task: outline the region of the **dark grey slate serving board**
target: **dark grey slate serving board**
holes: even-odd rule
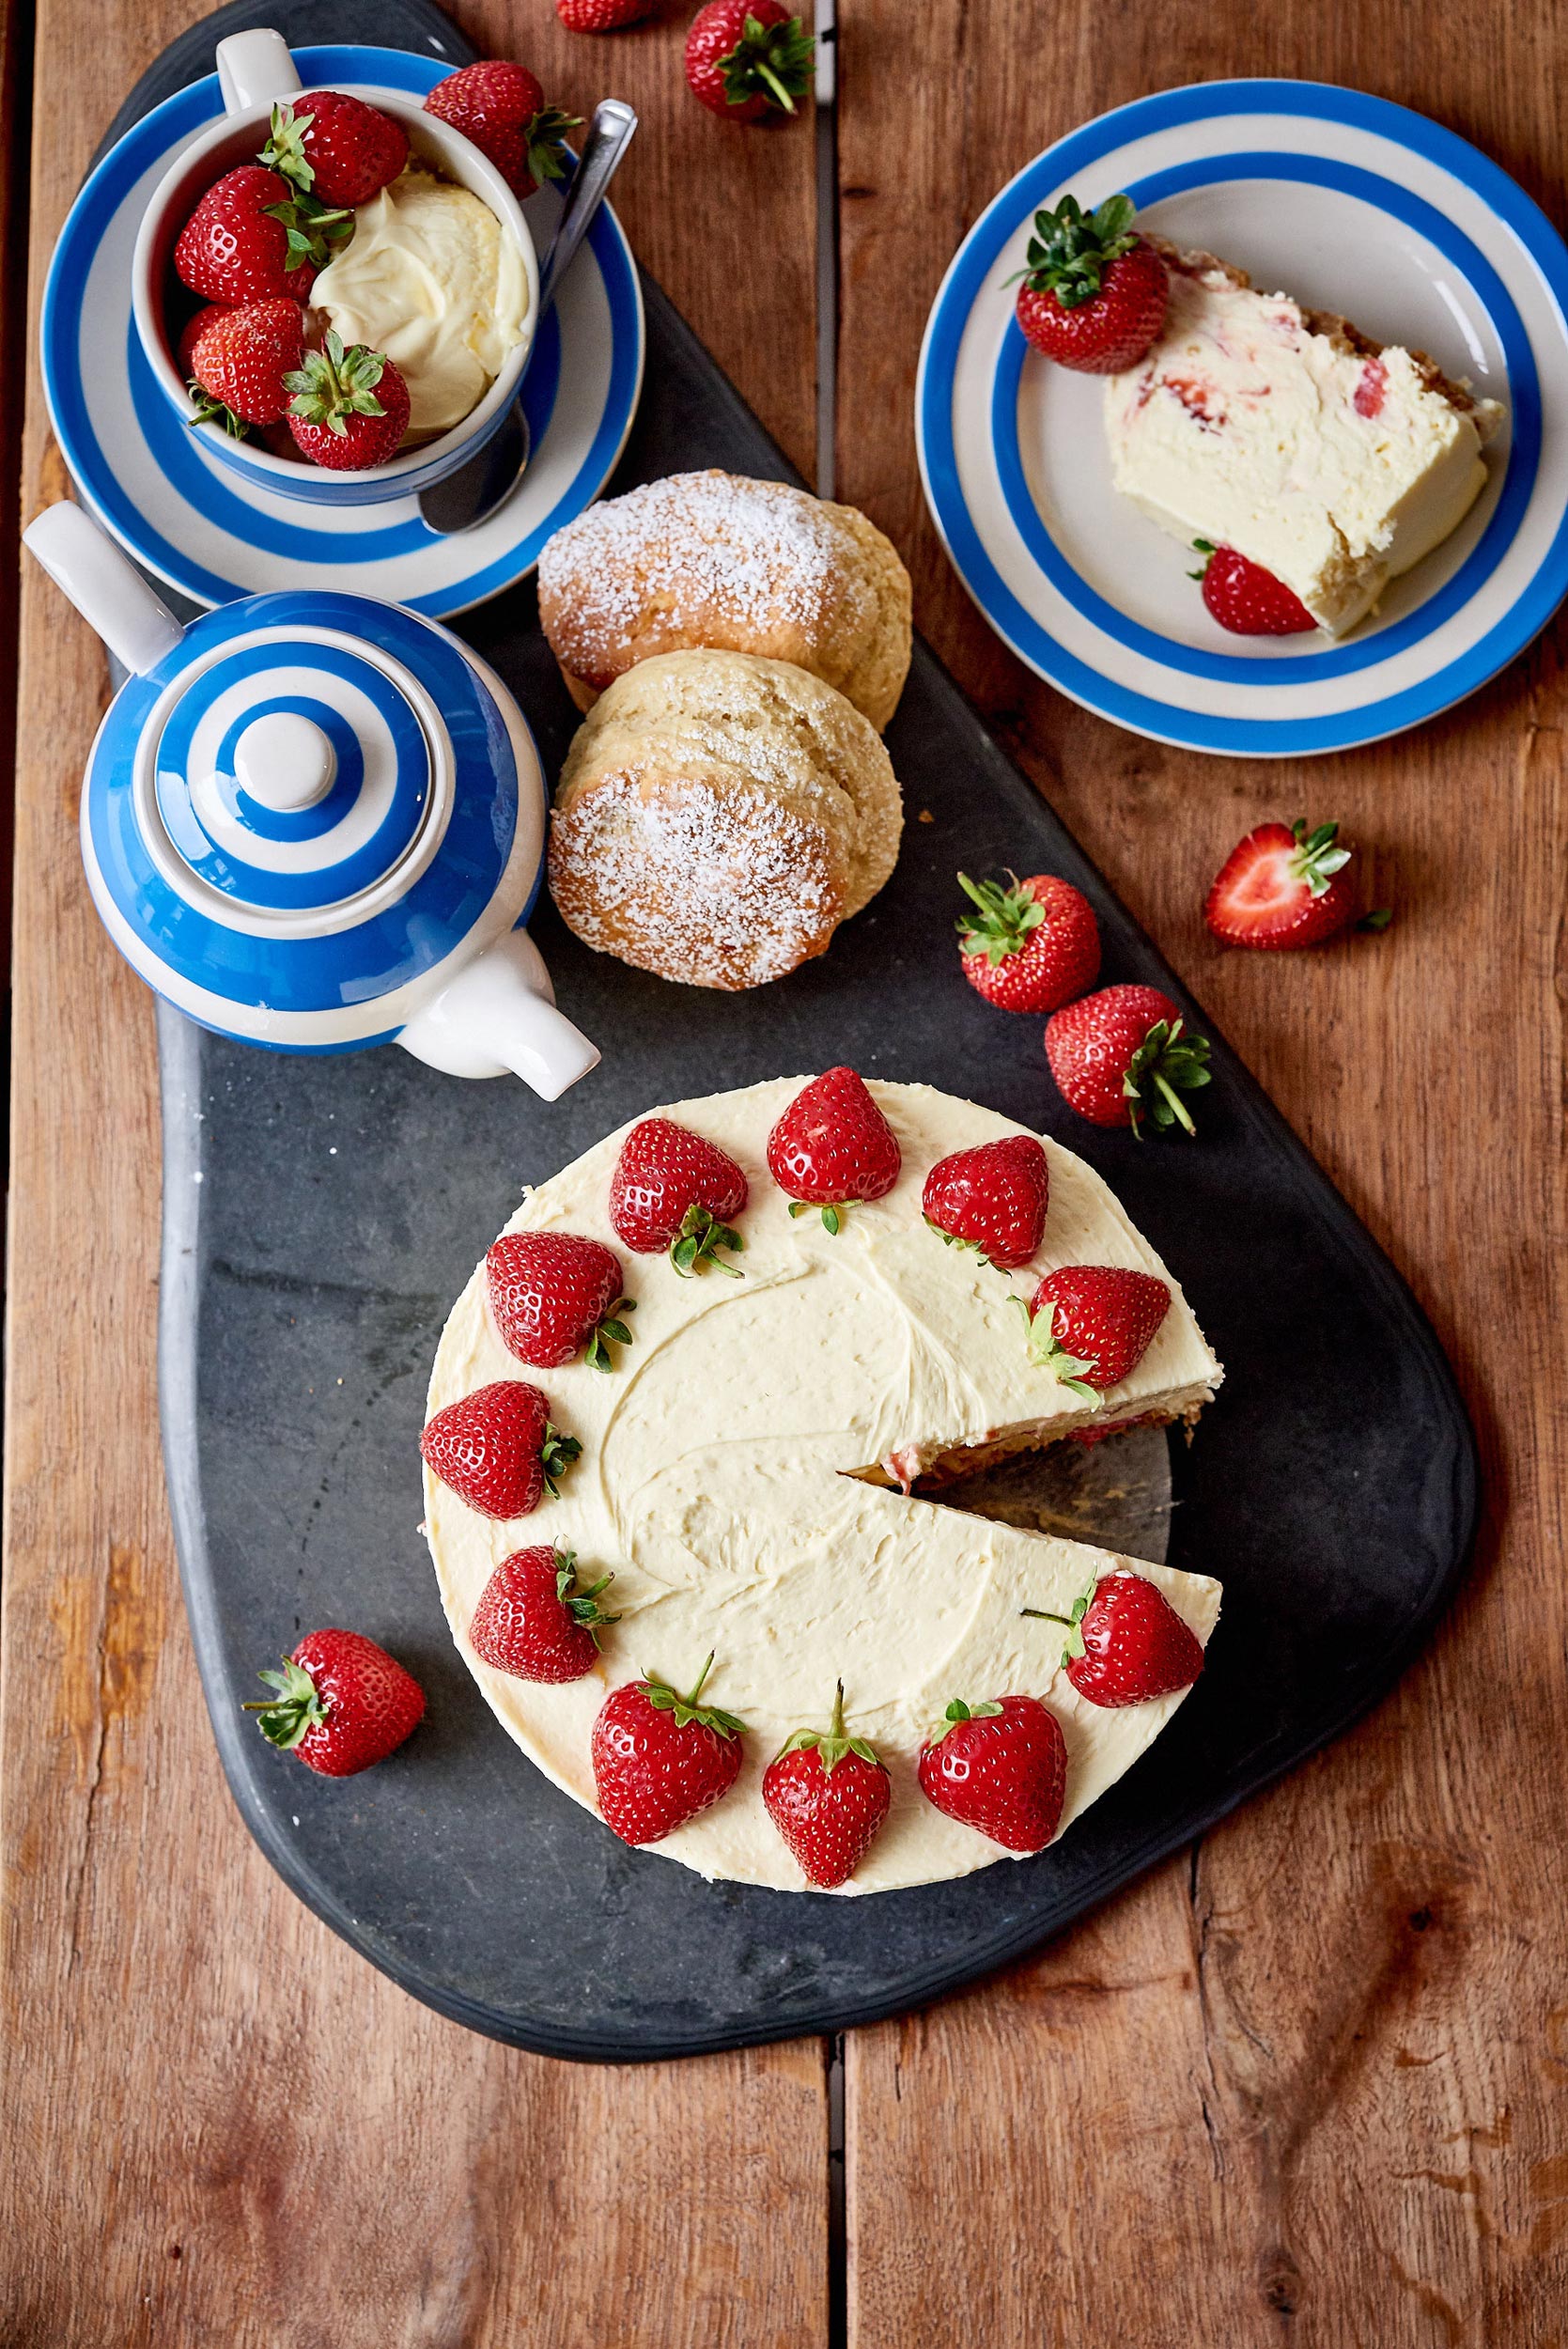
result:
[[[1335,1735],[1387,1688],[1428,1631],[1467,1561],[1477,1506],[1474,1449],[1451,1373],[1407,1289],[1206,1019],[1217,1067],[1195,1145],[1093,1133],[1063,1110],[1045,1071],[1037,1022],[994,1014],[965,985],[950,949],[956,866],[1056,870],[1092,896],[1105,935],[1106,978],[1153,981],[1188,1005],[1182,986],[924,648],[889,739],[912,817],[894,880],[821,960],[764,992],[733,998],[672,988],[581,950],[545,907],[534,926],[567,1011],[606,1046],[605,1066],[553,1107],[509,1081],[463,1085],[387,1049],[346,1058],[291,1061],[223,1042],[162,1011],[166,1195],[161,1345],[164,1450],[188,1607],[221,1757],[244,1820],[284,1878],[334,1930],[418,1998],[480,2030],[556,2056],[617,2061],[661,2058],[852,2026],[924,2001],[1036,1945]],[[1048,1131],[1093,1159],[1180,1275],[1229,1372],[1193,1447],[1172,1446],[1172,1563],[1222,1578],[1225,1611],[1203,1682],[1154,1751],[1055,1850],[955,1884],[855,1902],[704,1883],[655,1853],[631,1853],[526,1764],[490,1716],[449,1642],[421,1537],[416,1441],[427,1368],[445,1310],[520,1191],[651,1102],[846,1059],[875,1076],[931,1081]],[[308,1627],[331,1621],[371,1632],[417,1671],[430,1697],[427,1721],[396,1757],[359,1780],[325,1782],[266,1747],[239,1711],[261,1666]],[[788,467],[656,288],[650,286],[647,392],[617,486],[702,463],[784,476]],[[522,587],[475,615],[463,630],[518,692],[552,772],[575,723]],[[117,128],[209,67],[214,35],[262,20],[311,39],[318,11],[241,5],[183,38],[134,94]],[[333,37],[398,42],[464,61],[466,45],[425,0],[336,0]]]

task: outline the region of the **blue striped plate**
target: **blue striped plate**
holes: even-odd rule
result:
[[[1475,691],[1534,639],[1568,591],[1568,247],[1507,174],[1462,139],[1403,107],[1329,85],[1258,80],[1202,85],[1137,101],[1073,132],[1028,166],[988,205],[950,266],[926,325],[917,394],[917,435],[927,502],[960,577],[994,630],[1041,676],[1088,708],[1149,738],[1209,753],[1285,756],[1346,748],[1408,729]],[[1030,351],[1014,318],[1014,288],[1034,211],[1071,191],[1087,206],[1122,189],[1135,199],[1141,222],[1180,244],[1213,251],[1312,307],[1344,314],[1376,339],[1428,350],[1451,375],[1508,404],[1510,426],[1487,452],[1489,484],[1459,532],[1389,589],[1378,611],[1346,638],[1237,639],[1216,626],[1188,576],[1194,558],[1112,490],[1101,419],[1102,380],[1066,372]]]
[[[46,284],[41,335],[42,376],[54,431],[85,503],[148,570],[194,601],[212,607],[259,590],[317,588],[370,593],[440,619],[472,608],[514,583],[532,568],[546,539],[596,498],[620,455],[637,406],[644,364],[644,319],[638,274],[623,232],[606,206],[544,322],[524,391],[534,452],[520,489],[491,521],[462,536],[442,537],[427,530],[413,499],[339,512],[303,505],[237,480],[178,419],[146,366],[131,315],[130,261],[140,216],[152,189],[179,148],[223,115],[215,75],[173,95],[133,127],[89,177],[64,225]],[[399,89],[420,99],[448,69],[403,51],[324,46],[295,53],[305,86]],[[542,251],[561,198],[548,186],[530,198],[524,212]]]

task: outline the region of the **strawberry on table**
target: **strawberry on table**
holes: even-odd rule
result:
[[[280,296],[230,308],[214,305],[200,312],[180,345],[196,410],[195,422],[216,421],[236,438],[243,438],[248,427],[274,424],[284,416],[291,400],[286,379],[303,361],[304,315],[298,303]]]
[[[409,141],[401,124],[366,101],[335,90],[312,90],[272,107],[270,140],[258,159],[286,177],[296,189],[333,208],[349,208],[365,203],[398,176],[408,160]]]
[[[408,425],[411,402],[402,376],[389,360],[359,344],[347,350],[335,330],[328,331],[323,350],[305,352],[302,366],[285,379],[292,397],[286,420],[297,447],[313,462],[332,470],[362,470],[386,462],[396,455]]]
[[[317,272],[330,257],[332,247],[352,233],[350,214],[307,211],[286,178],[257,163],[231,169],[202,196],[177,240],[174,258],[177,274],[190,289],[210,303],[234,304],[284,296],[304,303]]]
[[[1091,1398],[1122,1383],[1141,1360],[1165,1319],[1171,1302],[1170,1287],[1157,1277],[1130,1268],[1074,1266],[1048,1274],[1037,1285],[1025,1311],[1032,1357],[1071,1390]]]
[[[1096,920],[1087,900],[1071,885],[1054,876],[1010,877],[1011,885],[975,881],[961,872],[957,879],[977,910],[957,919],[964,975],[993,1004],[1014,1012],[1049,1013],[1091,988],[1099,972],[1100,945]]]
[[[1069,1634],[1062,1657],[1068,1680],[1078,1693],[1100,1707],[1118,1708],[1172,1694],[1193,1684],[1203,1669],[1204,1650],[1194,1633],[1150,1579],[1127,1571],[1100,1578],[1078,1601],[1066,1620],[1043,1610],[1022,1609],[1023,1615],[1058,1624]]]
[[[427,1423],[421,1435],[421,1455],[438,1479],[480,1514],[504,1521],[530,1515],[545,1494],[558,1498],[558,1478],[582,1454],[579,1439],[561,1435],[551,1423],[549,1400],[537,1387],[520,1381],[500,1379],[445,1407]]]
[[[1060,1723],[1043,1702],[1030,1695],[1009,1695],[972,1705],[956,1699],[946,1707],[945,1725],[922,1748],[917,1771],[922,1791],[939,1812],[977,1828],[1005,1848],[1021,1854],[1042,1850],[1056,1832],[1065,1795],[1066,1748]]]
[[[1225,630],[1237,634],[1279,636],[1317,631],[1317,622],[1294,593],[1272,574],[1231,548],[1200,539],[1193,542],[1195,550],[1205,557],[1203,568],[1188,575],[1203,582],[1203,599],[1212,617]]]
[[[812,1206],[819,1206],[826,1228],[835,1235],[841,1228],[840,1209],[846,1202],[878,1200],[895,1185],[901,1169],[901,1156],[895,1135],[857,1072],[840,1065],[807,1084],[777,1121],[767,1142],[767,1159],[772,1176],[792,1202],[792,1216]]]
[[[607,1573],[587,1586],[579,1586],[574,1553],[544,1545],[512,1553],[492,1571],[469,1625],[469,1641],[483,1662],[516,1678],[538,1684],[563,1684],[584,1676],[598,1661],[599,1630],[620,1619],[601,1612],[596,1601],[614,1577]]]
[[[799,101],[811,90],[815,70],[815,39],[779,0],[708,0],[692,20],[685,46],[685,70],[689,87],[707,109],[733,121],[754,122],[772,111],[793,116]]]
[[[977,1248],[984,1261],[1002,1271],[1026,1264],[1040,1247],[1048,1206],[1048,1164],[1043,1145],[1032,1136],[1018,1134],[949,1155],[932,1167],[924,1188],[923,1209],[926,1221],[950,1241]]]
[[[596,34],[615,31],[646,18],[659,4],[659,0],[556,0],[556,11],[560,22],[569,31]]]
[[[1136,210],[1126,194],[1113,195],[1086,215],[1070,194],[1055,209],[1037,211],[1016,305],[1017,320],[1030,343],[1046,356],[1076,371],[1109,375],[1134,366],[1157,339],[1164,324],[1170,284],[1161,257],[1132,231]]]
[[[730,1714],[698,1701],[714,1659],[710,1653],[690,1694],[683,1696],[654,1676],[625,1684],[607,1698],[596,1720],[591,1737],[591,1756],[599,1808],[606,1824],[626,1843],[638,1846],[657,1842],[718,1801],[734,1783],[741,1766],[744,1723]]]
[[[334,1777],[350,1776],[381,1761],[402,1743],[422,1719],[427,1703],[420,1684],[375,1641],[352,1630],[327,1628],[306,1634],[279,1671],[264,1671],[257,1675],[277,1693],[242,1708],[256,1713],[261,1733],[280,1750],[291,1751],[313,1771]]]
[[[515,1358],[534,1368],[552,1368],[571,1361],[585,1349],[589,1364],[607,1373],[614,1367],[609,1344],[630,1345],[631,1333],[618,1315],[635,1309],[622,1295],[622,1268],[613,1251],[592,1238],[561,1232],[505,1234],[487,1251],[486,1283],[491,1315],[503,1342]]]
[[[512,61],[490,59],[464,67],[438,84],[424,101],[424,109],[467,136],[498,168],[515,194],[524,198],[539,185],[564,177],[568,160],[567,132],[581,126],[581,119],[545,104],[542,86],[532,72]]]
[[[1159,990],[1140,984],[1106,988],[1060,1009],[1046,1025],[1045,1049],[1053,1076],[1067,1104],[1089,1121],[1102,1127],[1129,1127],[1141,1136],[1147,1122],[1161,1129],[1178,1124],[1189,1136],[1194,1130],[1190,1114],[1180,1095],[1209,1083],[1207,1039],[1188,1034],[1178,1006]]]
[[[609,1217],[619,1237],[637,1254],[668,1252],[676,1271],[688,1277],[709,1264],[738,1278],[737,1268],[726,1263],[719,1251],[740,1252],[745,1244],[731,1223],[748,1204],[748,1179],[737,1162],[715,1144],[669,1118],[644,1118],[627,1134],[611,1181]]]
[[[1211,887],[1203,910],[1208,928],[1226,944],[1266,951],[1319,944],[1347,926],[1355,913],[1355,893],[1344,868],[1350,863],[1351,850],[1338,842],[1338,825],[1330,822],[1309,830],[1303,819],[1291,826],[1273,821],[1253,829],[1234,849]],[[1381,927],[1388,916],[1372,915],[1368,922]]]
[[[826,1732],[806,1728],[795,1731],[764,1773],[762,1790],[765,1806],[810,1884],[819,1889],[833,1889],[847,1881],[865,1855],[887,1816],[891,1799],[890,1776],[868,1740],[851,1735],[845,1726],[842,1680],[837,1686],[830,1728]]]

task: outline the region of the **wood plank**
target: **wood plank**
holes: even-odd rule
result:
[[[475,2038],[408,2001],[300,1909],[254,1851],[220,1783],[181,1611],[162,1486],[154,1392],[159,1143],[150,1001],[112,952],[87,904],[74,832],[79,774],[109,687],[102,652],[35,569],[23,576],[17,833],[16,1040],[4,1743],[3,2052],[8,2153],[0,2186],[0,2337],[16,2349],[173,2349],[222,2341],[225,2349],[613,2343],[620,2349],[819,2349],[826,2336],[826,2106],[823,2049],[815,2043],[674,2068],[594,2070],[525,2058]],[[497,48],[527,34],[565,93],[582,101],[612,84],[644,107],[646,126],[628,171],[624,210],[645,257],[796,455],[811,460],[810,135],[743,145],[675,90],[681,26],[674,15],[625,43],[569,42],[549,10],[492,7],[486,21]],[[41,0],[31,286],[34,317],[53,236],[90,150],[131,80],[195,8],[99,0],[88,42],[70,0]],[[29,514],[66,487],[33,373],[29,383],[24,505]],[[675,194],[698,179],[709,192],[701,237],[675,227]],[[753,267],[759,233],[780,265],[765,286]]]
[[[1428,1655],[1362,1729],[1054,1947],[990,1986],[851,2041],[847,2075],[852,2349],[996,2341],[1349,2345],[1561,2342],[1568,2298],[1568,2178],[1560,2120],[1568,2036],[1561,1954],[1564,1587],[1562,916],[1568,837],[1560,629],[1466,708],[1394,746],[1289,767],[1187,757],[1111,730],[1025,675],[970,608],[924,514],[913,460],[911,398],[920,332],[951,250],[997,187],[1050,139],[1104,109],[1157,87],[1247,70],[1350,82],[1429,111],[1480,143],[1561,218],[1568,145],[1545,64],[1568,31],[1560,0],[1433,25],[1422,10],[1254,9],[1189,0],[1141,15],[1063,0],[1048,23],[1021,0],[908,10],[895,0],[845,0],[843,63],[844,305],[838,493],[868,507],[912,559],[920,622],[1416,1286],[1458,1367],[1483,1441],[1489,1506],[1476,1573]],[[1374,898],[1400,909],[1389,936],[1297,958],[1221,955],[1201,925],[1202,894],[1229,845],[1257,819],[1337,816],[1368,846]]]

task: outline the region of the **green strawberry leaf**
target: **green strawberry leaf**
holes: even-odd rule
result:
[[[796,101],[811,89],[815,67],[815,39],[794,16],[768,27],[748,13],[740,36],[734,47],[716,61],[728,104],[741,104],[759,95],[770,106],[792,116],[797,110]]]
[[[258,1672],[258,1678],[277,1692],[274,1698],[244,1703],[242,1709],[257,1714],[257,1727],[278,1750],[290,1750],[299,1745],[310,1728],[327,1721],[328,1709],[306,1671],[286,1656],[281,1672],[267,1669]]]
[[[993,882],[975,882],[960,871],[957,880],[979,910],[976,914],[961,915],[956,923],[962,953],[970,959],[983,953],[993,969],[1025,945],[1029,933],[1046,919],[1042,905],[1010,875],[1011,888]]]
[[[676,1273],[687,1279],[709,1265],[730,1277],[744,1278],[739,1268],[723,1261],[718,1252],[722,1249],[743,1252],[744,1242],[738,1234],[695,1202],[688,1207],[669,1253]]]

